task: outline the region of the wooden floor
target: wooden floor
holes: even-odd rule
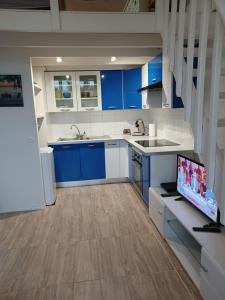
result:
[[[44,299],[49,300],[53,299],[100,300],[150,300],[159,299],[180,300],[201,299],[197,290],[165,242],[160,236],[148,217],[147,210],[143,205],[130,185],[125,183],[62,189],[58,189],[58,197],[56,205],[40,211],[4,215],[0,215],[0,299],[15,299],[28,300]]]

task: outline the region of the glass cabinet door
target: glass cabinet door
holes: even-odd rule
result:
[[[74,85],[74,78],[73,74],[63,74],[57,73],[52,76],[52,79],[53,97],[54,99],[56,108],[60,110],[73,110],[75,109],[74,100],[76,97],[75,92],[73,87]]]
[[[78,85],[77,92],[78,90],[79,107],[80,110],[94,110],[99,108],[99,101],[100,97],[99,86],[99,77],[100,79],[98,72],[89,72],[91,73],[83,72],[79,72],[81,73],[77,73],[77,83]]]

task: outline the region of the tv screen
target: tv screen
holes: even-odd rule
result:
[[[201,164],[193,161],[188,158],[178,154],[177,161],[177,191],[187,200],[197,208],[208,217],[215,222],[217,221],[217,209],[218,209],[216,200],[215,195],[211,190],[207,189],[206,182],[206,171],[205,166]]]

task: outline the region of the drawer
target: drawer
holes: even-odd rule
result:
[[[225,272],[215,261],[208,253],[203,247],[202,252],[201,259],[201,263],[207,271],[207,272],[202,269],[201,270],[200,279],[201,277],[200,289],[201,293],[205,293],[207,294],[205,291],[206,287],[206,283],[208,283],[208,289],[206,290],[210,290],[215,291],[216,296],[217,297],[213,299],[224,300],[225,298]],[[209,299],[211,300],[212,299],[208,297],[205,299]]]
[[[150,188],[149,191],[149,207],[151,207],[155,209],[156,210],[163,212],[165,207],[165,205],[162,199],[159,194],[156,194],[155,191]]]
[[[150,207],[149,205],[149,215],[155,225],[159,231],[162,235],[164,238],[164,211],[158,210],[153,207]]]

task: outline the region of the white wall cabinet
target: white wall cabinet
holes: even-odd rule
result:
[[[48,112],[62,112],[77,111],[77,100],[75,80],[75,72],[45,72],[46,85],[47,103]]]
[[[76,82],[77,92],[78,110],[81,111],[95,111],[102,110],[101,88],[100,77],[100,72],[98,71],[85,71],[81,72],[76,72]]]
[[[47,104],[48,112],[58,112],[91,111],[95,111],[102,110],[101,90],[100,79],[100,72],[96,71],[84,71],[80,72],[46,72],[45,75],[46,82]]]

